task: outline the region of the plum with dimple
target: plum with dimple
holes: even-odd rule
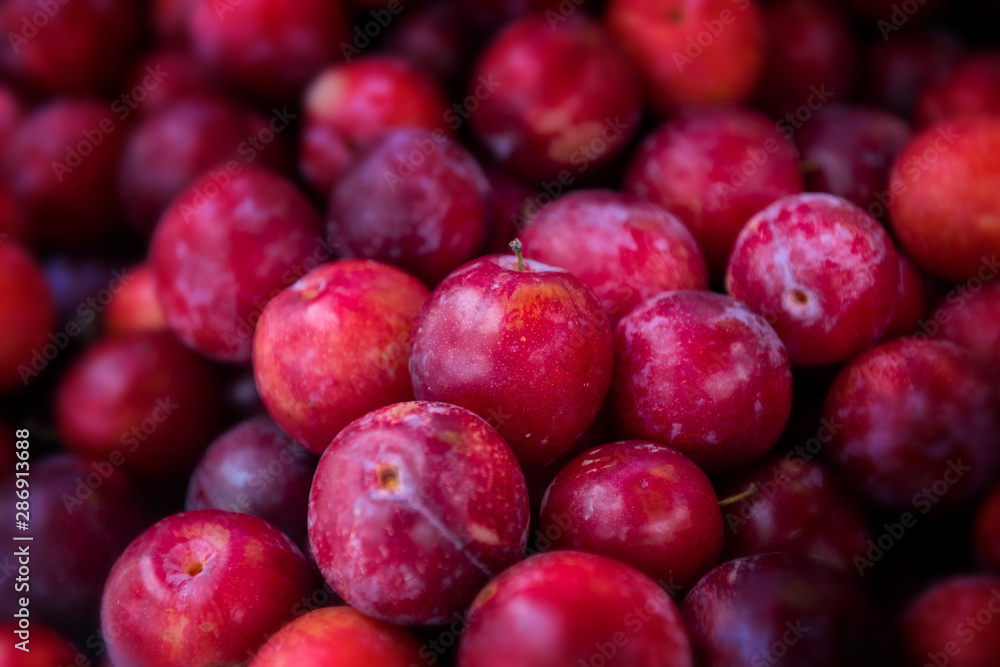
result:
[[[420,401],[395,404],[369,413],[343,429],[322,456],[312,485],[309,503],[309,536],[314,556],[325,579],[349,604],[366,614],[402,625],[430,625],[443,623],[464,610],[488,580],[523,557],[529,524],[528,496],[523,475],[510,448],[486,422],[469,411],[453,405]]]
[[[793,365],[819,366],[848,360],[878,342],[888,329],[900,291],[899,263],[893,243],[883,227],[857,205],[834,195],[807,193],[781,198],[755,215],[739,233],[726,271],[726,292],[766,318],[784,342]]]
[[[293,542],[270,523],[248,514],[209,509],[169,515],[139,535],[121,554],[106,582],[101,607],[101,629],[111,660],[116,667],[136,667],[153,664],[163,667],[206,667],[241,664],[274,633],[301,612],[303,601],[310,597],[313,583],[306,559]]]

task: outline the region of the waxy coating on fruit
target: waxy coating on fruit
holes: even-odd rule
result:
[[[305,665],[347,665],[389,667],[425,667],[432,664],[425,656],[427,650],[409,630],[369,617],[350,607],[341,606],[316,609],[297,618],[271,637],[254,655],[248,667],[301,667]]]
[[[107,581],[101,607],[101,631],[115,667],[137,667],[154,664],[164,667],[187,667],[242,663],[283,625],[294,618],[303,601],[309,599],[314,585],[306,559],[292,541],[264,520],[246,514],[210,509],[170,515],[141,534],[120,556]]]
[[[610,384],[613,359],[611,332],[607,316],[595,294],[570,272],[519,256],[491,255],[469,263],[447,277],[432,293],[416,322],[410,364],[414,393],[417,399],[449,402],[467,408],[494,425],[523,463],[547,463],[568,450],[597,416]]]
[[[878,342],[888,329],[899,294],[899,264],[893,242],[883,227],[859,206],[834,195],[807,193],[781,198],[752,217],[738,235],[725,273],[726,292],[766,318],[784,342],[793,365],[816,366],[846,361]]]
[[[317,268],[275,297],[264,309],[255,333],[253,356],[256,385],[265,408],[283,430],[319,456],[343,427],[372,410],[414,398],[408,368],[414,320],[430,292],[418,279],[392,266],[371,260],[339,260]]]
[[[608,405],[616,430],[626,438],[646,439],[666,444],[686,455],[711,475],[732,470],[761,457],[774,445],[785,427],[791,409],[792,381],[789,356],[781,340],[764,318],[727,296],[704,291],[682,290],[662,294],[645,302],[620,321],[615,330],[615,369]]]
[[[651,442],[625,441],[600,446],[584,452],[563,467],[546,491],[541,507],[539,529],[546,535],[556,535],[551,548],[582,551],[609,557],[632,566],[658,581],[663,581],[679,590],[692,584],[718,562],[723,543],[723,523],[719,503],[708,477],[688,458],[671,448]]]
[[[473,156],[440,128],[391,130],[369,143],[350,164],[331,192],[328,207],[327,230],[330,241],[335,244],[341,257],[374,259],[392,264],[414,275],[430,286],[436,285],[452,271],[475,257],[486,236],[489,219],[490,188],[484,173]]]
[[[242,167],[232,172],[221,166],[205,173],[172,202],[158,223],[149,248],[160,301],[172,331],[186,344],[214,360],[235,363],[250,361],[254,329],[267,302],[318,263],[332,258],[321,236],[319,216],[305,196],[290,181],[258,167]]]
[[[533,556],[515,565],[496,578],[479,593],[471,607],[458,652],[458,667],[506,667],[516,665],[586,664],[596,656],[603,656],[606,667],[694,667],[691,646],[680,615],[669,595],[652,579],[629,566],[605,557],[573,551],[554,551]]]
[[[511,450],[493,428],[468,410],[443,403],[417,401],[393,405],[369,413],[343,429],[320,459],[310,495],[308,525],[311,548],[324,578],[349,604],[369,615],[403,625],[432,625],[444,623],[465,609],[486,581],[524,556],[529,522],[528,498],[524,477]]]
[[[824,409],[825,419],[840,426],[827,446],[830,460],[868,498],[886,509],[908,510],[918,515],[955,509],[982,493],[1000,470],[1000,420],[995,383],[989,380],[984,368],[965,351],[949,341],[914,337],[886,342],[853,360],[841,370],[829,390]]]
[[[681,221],[654,203],[642,201],[632,196],[607,190],[585,190],[566,194],[540,211],[520,235],[521,242],[531,250],[532,259],[568,270],[589,286],[601,301],[613,325],[643,301],[662,292],[680,289],[708,289],[708,278],[702,253],[695,239]]]

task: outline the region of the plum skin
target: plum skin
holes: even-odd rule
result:
[[[784,342],[793,366],[817,366],[846,361],[879,341],[888,329],[900,291],[899,262],[892,240],[882,226],[858,206],[842,198],[827,194],[807,193],[781,198],[753,216],[739,233],[725,275],[726,292],[766,318]]]
[[[694,107],[680,111],[644,139],[630,161],[624,184],[627,191],[663,206],[683,221],[696,237],[714,279],[722,276],[739,231],[754,214],[780,197],[801,192],[804,186],[797,148],[766,116],[747,109]]]
[[[852,569],[855,555],[866,552],[872,532],[862,506],[849,488],[838,479],[830,469],[820,462],[775,453],[768,456],[717,483],[718,493],[725,498],[745,491],[754,483],[757,492],[739,503],[725,507],[723,516],[726,526],[723,561],[769,552],[798,553],[813,556],[844,570]]]
[[[306,520],[309,491],[317,460],[302,446],[290,439],[267,416],[260,416],[239,423],[218,437],[204,453],[189,480],[185,502],[185,511],[214,508],[251,514],[268,521],[300,545],[306,544],[307,536]]]
[[[304,556],[289,538],[266,522],[252,515],[209,509],[171,515],[151,527],[129,545],[114,566],[105,587],[101,610],[101,629],[114,665],[121,667],[155,664],[164,666],[190,667],[240,663],[282,625],[293,618],[302,600],[310,595],[314,583]]]
[[[155,230],[150,246],[150,258],[156,280],[158,297],[172,331],[186,344],[214,360],[230,363],[243,363],[251,360],[253,331],[267,302],[305,273],[307,264],[318,256],[329,259],[320,236],[320,218],[308,200],[290,181],[263,169],[241,166],[232,161],[225,166],[210,170],[185,189],[164,212]]]
[[[369,665],[381,667],[417,667],[430,665],[429,661],[422,657],[422,645],[409,630],[367,616],[350,607],[340,606],[316,609],[296,619],[274,634],[255,654],[248,667],[300,667],[304,665]]]
[[[949,341],[903,338],[884,343],[853,360],[841,370],[828,392],[823,414],[830,423],[840,425],[826,447],[832,462],[853,484],[878,505],[890,509],[918,509],[924,514],[954,509],[986,489],[1000,465],[1000,419],[996,391],[967,352]]]
[[[490,185],[477,161],[462,145],[448,137],[442,129],[407,128],[389,131],[369,143],[343,173],[329,196],[326,230],[331,242],[337,246],[340,257],[373,259],[393,264],[433,286],[458,267],[474,258],[485,240],[489,218]]]
[[[472,262],[453,273],[435,289],[416,320],[410,364],[415,398],[448,402],[470,409],[496,428],[523,463],[547,463],[568,450],[595,419],[607,393],[613,364],[613,349],[609,321],[595,294],[570,272],[525,258],[522,272],[514,256],[491,255]]]
[[[431,625],[447,621],[454,613],[463,611],[490,577],[522,558],[527,540],[529,517],[528,496],[523,474],[510,448],[486,422],[469,411],[453,405],[418,401],[397,404],[376,410],[355,421],[339,433],[320,460],[310,493],[308,526],[311,548],[325,580],[352,606],[369,615],[403,625]]]
[[[786,348],[765,319],[729,297],[709,292],[673,291],[653,297],[620,321],[615,330],[615,368],[608,404],[617,432],[625,438],[647,439],[665,444],[687,455],[711,475],[731,470],[762,456],[778,441],[791,410],[791,369]]]
[[[996,255],[1000,250],[1000,206],[996,194],[1000,187],[1000,120],[994,116],[973,115],[944,120],[916,135],[899,154],[889,176],[888,206],[892,227],[901,245],[915,262],[938,277],[958,283],[997,269]],[[941,225],[939,220],[948,220],[949,224]]]
[[[15,241],[5,240],[0,246],[0,318],[8,329],[0,340],[0,396],[28,383],[37,373],[31,366],[33,351],[48,355],[46,348],[52,345],[48,336],[55,328],[57,320],[56,307],[44,273],[33,256]]]
[[[473,602],[459,647],[458,667],[508,667],[512,665],[594,664],[587,661],[603,655],[605,667],[694,667],[690,643],[680,615],[672,600],[653,580],[625,564],[600,556],[572,551],[555,551],[530,557],[507,570],[488,584]]]
[[[1000,610],[1000,577],[986,575],[961,575],[942,579],[920,594],[903,613],[901,621],[902,647],[905,667],[922,667],[927,664],[945,664],[951,667],[976,667],[995,663],[1000,653],[1000,626],[995,622]]]
[[[569,462],[556,476],[545,493],[540,513],[540,531],[547,536],[556,535],[552,542],[553,548],[588,552],[612,558],[632,566],[654,579],[676,587],[687,587],[716,564],[723,547],[723,522],[717,497],[707,476],[686,456],[666,446],[644,441],[623,441],[590,449]]]
[[[662,292],[678,289],[708,289],[708,277],[701,251],[695,239],[681,221],[659,206],[632,196],[605,190],[587,190],[567,194],[541,210],[519,236],[528,257],[569,270],[590,287],[602,302],[612,325],[646,299]]]
[[[534,183],[577,175],[600,166],[625,148],[641,117],[641,96],[638,80],[627,58],[600,23],[586,17],[585,12],[577,12],[559,22],[537,12],[511,22],[483,51],[470,78],[468,94],[481,101],[469,116],[474,131],[499,163]]]
[[[371,410],[414,398],[408,368],[414,320],[430,292],[418,279],[392,266],[371,260],[339,260],[317,268],[272,299],[264,309],[254,337],[253,363],[256,385],[264,406],[282,429],[319,456],[342,428]]]
[[[109,461],[137,479],[161,487],[177,481],[188,474],[221,425],[222,405],[218,380],[212,367],[203,359],[177,341],[170,332],[153,331],[125,334],[105,339],[91,346],[78,358],[61,379],[55,393],[55,417],[59,434],[68,450],[90,458]]]
[[[887,664],[879,654],[877,619],[853,572],[843,573],[811,558],[768,552],[722,563],[705,575],[688,594],[681,605],[681,612],[687,625],[698,664],[703,667],[773,664],[780,659],[787,665],[798,667],[838,667],[849,663],[871,667]]]

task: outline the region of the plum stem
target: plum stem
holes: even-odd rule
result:
[[[518,270],[523,273],[524,267],[522,252],[523,247],[521,241],[516,238],[508,244],[514,252],[517,258],[518,264]]]
[[[745,491],[718,501],[719,507],[724,507],[728,505],[740,502],[745,499],[756,495],[758,491],[756,484],[752,483]]]

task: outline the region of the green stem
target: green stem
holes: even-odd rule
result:
[[[728,505],[740,502],[749,497],[756,495],[758,490],[755,484],[751,483],[749,487],[744,491],[740,493],[721,500],[719,502],[720,507],[724,507]]]
[[[518,270],[523,273],[524,267],[522,252],[523,247],[521,241],[515,238],[509,245],[512,249],[517,257],[518,265]]]

